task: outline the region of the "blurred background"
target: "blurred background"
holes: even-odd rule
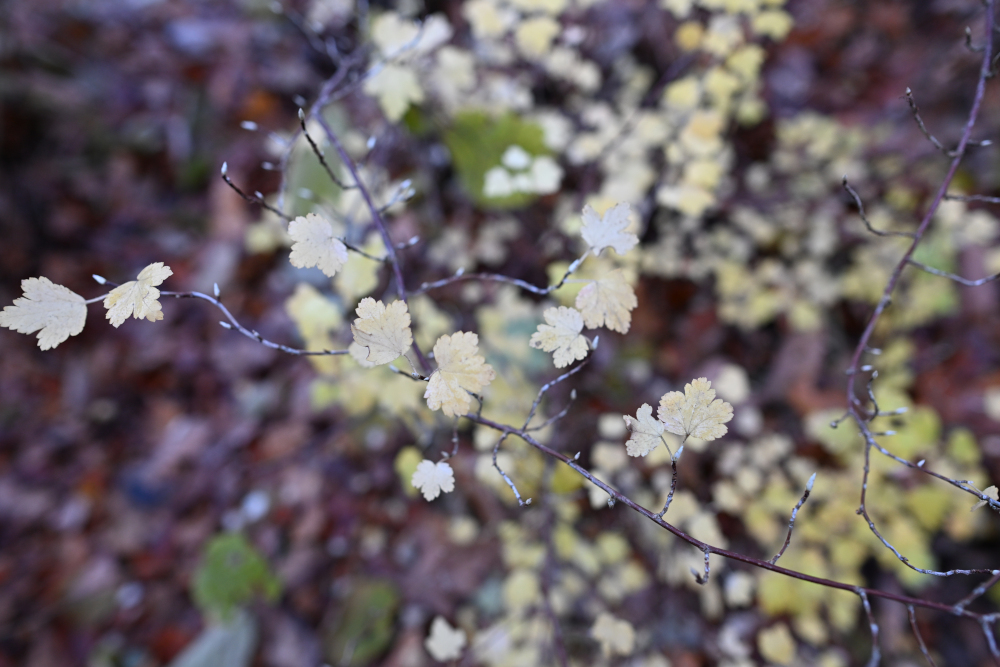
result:
[[[329,116],[384,202],[409,178],[417,193],[389,214],[393,240],[421,239],[401,254],[411,287],[465,269],[497,271],[542,285],[574,258],[581,206],[631,202],[642,245],[627,268],[640,301],[627,336],[604,332],[590,367],[552,393],[546,414],[557,413],[577,388],[573,409],[546,440],[652,509],[660,506],[670,465],[625,457],[623,415],[698,376],[708,376],[737,412],[726,439],[686,450],[672,519],[692,534],[765,559],[774,553],[805,479],[818,470],[817,487],[783,565],[825,576],[948,602],[968,594],[979,580],[915,578],[876,542],[854,512],[861,472],[857,437],[825,426],[843,410],[844,368],[899,247],[866,237],[839,179],[848,172],[878,226],[911,230],[948,165],[914,123],[903,92],[912,87],[928,126],[947,146],[957,140],[973,96],[978,59],[963,41],[967,25],[981,41],[981,4],[970,0],[871,3],[834,0],[700,2],[283,2],[6,0],[0,23],[0,305],[14,302],[22,279],[43,275],[90,299],[104,293],[91,274],[124,283],[150,262],[164,261],[175,273],[160,289],[210,291],[215,283],[239,321],[278,342],[308,347],[306,328],[319,316],[338,347],[360,296],[392,294],[387,271],[367,265],[340,282],[289,267],[280,220],[238,197],[218,176],[223,161],[233,182],[292,213],[333,209],[360,246],[369,241],[370,221],[354,199],[323,180],[314,158],[295,137],[298,108],[312,103],[347,52],[363,55]],[[163,322],[130,321],[113,330],[93,305],[84,333],[45,353],[27,336],[0,330],[0,664],[33,667],[199,665],[433,665],[424,641],[439,614],[467,634],[460,665],[632,665],[865,664],[871,642],[856,597],[797,585],[713,560],[713,586],[698,588],[688,570],[702,558],[516,442],[505,444],[505,467],[533,505],[521,509],[489,463],[495,438],[460,424],[455,492],[427,504],[408,483],[416,462],[452,447],[452,422],[419,406],[419,388],[400,378],[285,356],[217,326],[221,315],[207,304],[165,299]],[[1000,326],[994,285],[963,291],[938,278],[908,279],[879,335],[885,407],[910,407],[886,446],[986,488],[1000,464]],[[460,283],[413,305],[418,341],[428,351],[438,333],[479,331],[484,355],[502,378],[486,399],[496,418],[519,425],[539,385],[557,375],[548,356],[525,345],[547,302],[489,284]],[[872,504],[896,544],[927,567],[996,567],[997,520],[968,496],[880,463]],[[947,206],[921,260],[975,277],[1000,270],[993,209],[976,203]],[[988,665],[988,648],[976,625],[922,611],[919,625],[939,664]],[[485,173],[515,143],[557,164],[558,179],[515,194],[480,190]],[[401,29],[432,16],[448,24],[441,51],[402,54],[418,81],[380,79]],[[924,664],[902,607],[876,602],[885,665]],[[999,190],[996,150],[981,147],[964,163],[956,189],[990,195]],[[618,647],[594,628],[604,612],[629,625],[633,644]],[[975,138],[996,137],[998,89],[990,88]],[[996,610],[989,595],[973,608]]]

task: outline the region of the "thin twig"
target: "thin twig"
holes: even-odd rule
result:
[[[792,535],[797,514],[800,509],[808,499],[814,484],[817,475],[814,472],[808,481],[802,496],[792,511],[789,523],[786,537],[784,543],[778,552],[770,561],[772,564],[776,563],[785,552],[789,545]]]
[[[492,460],[493,466],[499,473],[511,489],[515,496],[520,506],[530,505],[533,499],[522,500],[521,496],[516,486],[504,470],[502,470],[498,464],[497,458],[499,449],[504,440],[510,435],[510,432],[504,432],[494,447]]]
[[[859,215],[869,232],[878,236],[887,237],[891,236],[913,238],[915,233],[900,231],[888,231],[875,229],[868,218],[861,198],[854,188],[850,185],[846,176],[844,176],[842,182],[843,187],[852,197],[859,211]]]
[[[861,599],[868,620],[872,638],[872,649],[870,658],[867,664],[868,667],[877,667],[880,662],[881,655],[879,643],[879,627],[875,621],[871,606],[865,589],[858,587],[855,591]]]
[[[421,284],[420,288],[413,290],[412,295],[421,294],[459,281],[474,280],[501,282],[511,284],[537,295],[543,296],[547,295],[563,286],[567,280],[579,267],[582,262],[589,255],[589,251],[570,264],[567,270],[559,281],[546,287],[539,287],[523,280],[499,274],[487,273],[467,273],[461,269],[452,276],[433,282]]]
[[[936,667],[936,663],[931,656],[925,643],[916,621],[915,610],[913,605],[907,605],[908,615],[911,627],[912,630],[920,648],[921,652],[931,667]]]
[[[270,341],[254,330],[248,329],[239,323],[226,306],[217,299],[209,295],[198,292],[183,292],[161,291],[160,295],[178,298],[192,298],[204,300],[215,306],[224,314],[228,321],[219,323],[225,328],[235,330],[247,337],[260,343],[266,347],[284,352],[291,355],[302,356],[335,356],[349,354],[348,350],[323,350],[319,351],[298,349]]]
[[[990,578],[978,586],[967,596],[955,604],[954,608],[956,612],[961,612],[970,604],[978,598],[982,596],[1000,580],[1000,570],[995,570]]]
[[[908,264],[928,273],[934,275],[946,278],[968,287],[976,287],[1000,279],[1000,273],[975,280],[968,279],[954,274],[934,268],[909,258]]]

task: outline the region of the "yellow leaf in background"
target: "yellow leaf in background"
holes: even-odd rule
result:
[[[416,495],[417,489],[410,483],[417,468],[423,459],[422,455],[419,449],[413,446],[407,446],[400,449],[394,460],[394,469],[400,480],[403,490],[407,495],[412,496]]]
[[[577,296],[575,306],[580,310],[587,328],[596,328],[602,326],[624,334],[629,331],[631,318],[630,311],[638,305],[634,292],[627,282],[621,269],[616,269],[604,277],[588,284],[582,288]]]
[[[534,571],[524,568],[518,568],[513,570],[504,582],[502,596],[506,607],[512,611],[522,610],[538,602],[541,598],[541,588],[538,575]]]
[[[378,274],[384,263],[374,261],[357,253],[352,253],[341,271],[333,282],[335,289],[343,296],[346,301],[352,302],[370,293],[378,284],[379,279]],[[362,249],[367,253],[373,256],[382,256],[385,251],[385,246],[377,232],[373,232],[368,237]]]
[[[313,286],[303,282],[297,284],[294,293],[284,302],[286,312],[296,325],[302,338],[309,347],[327,347],[330,341],[329,334],[330,330],[339,328],[342,322],[341,312],[337,305],[325,297]]]
[[[441,616],[436,616],[432,622],[429,634],[424,643],[425,647],[430,655],[440,663],[459,658],[467,642],[464,630],[454,628]]]
[[[501,12],[495,3],[490,0],[471,0],[462,4],[462,15],[469,21],[474,35],[478,39],[497,37],[503,34],[506,30],[511,17]]]
[[[583,326],[583,319],[580,313],[575,309],[566,307],[548,308],[543,314],[547,324],[540,324],[537,331],[533,334],[529,342],[530,347],[548,352],[554,352],[553,362],[556,367],[561,368],[569,365],[575,360],[584,359],[587,355],[591,344],[581,333]]]
[[[584,207],[582,215],[583,223],[581,234],[596,255],[601,253],[606,247],[612,247],[618,255],[623,255],[638,244],[638,238],[635,234],[625,231],[630,223],[629,216],[630,208],[628,203],[619,203],[604,213],[603,217],[598,217],[597,213],[589,204]]]
[[[146,266],[139,274],[136,281],[127,282],[112,290],[105,299],[103,305],[108,311],[106,316],[113,326],[118,327],[131,315],[137,319],[144,318],[152,322],[161,320],[163,316],[158,298],[160,293],[156,287],[172,274],[172,270],[160,261]]]
[[[452,34],[451,26],[443,15],[435,14],[426,18],[422,25],[412,20],[404,18],[395,12],[385,12],[372,21],[372,40],[387,59],[395,56],[422,55],[436,48],[450,39]]]
[[[26,334],[38,331],[38,345],[41,350],[53,349],[70,336],[79,334],[84,328],[87,312],[85,300],[81,296],[61,285],[53,283],[44,277],[23,279],[21,285],[24,296],[15,300],[13,304],[4,308],[0,315],[0,325]]]
[[[320,216],[311,213],[296,218],[289,224],[288,233],[293,242],[289,260],[292,265],[298,268],[318,267],[327,277],[333,277],[344,265],[348,258],[347,248],[341,240],[335,237],[332,225]]]
[[[656,448],[661,442],[661,437],[664,431],[664,424],[657,420],[652,418],[652,407],[648,404],[644,404],[638,409],[636,419],[627,415],[623,416],[625,422],[632,435],[626,444],[628,455],[635,457],[646,456]]]
[[[771,627],[764,629],[758,634],[757,643],[761,655],[770,662],[779,665],[789,665],[794,661],[796,653],[796,646],[795,641],[787,625],[783,623],[779,623]]]
[[[360,346],[368,348],[366,360],[376,365],[380,365],[390,363],[405,353],[412,343],[412,336],[410,328],[410,317],[405,301],[394,301],[388,307],[368,296],[360,302],[356,310],[358,317],[351,326],[355,342]]]
[[[560,28],[558,22],[547,16],[538,16],[520,22],[515,33],[515,40],[520,51],[528,58],[538,58],[545,55],[550,49],[553,39],[558,35]]]
[[[779,10],[763,11],[753,17],[752,22],[752,28],[756,34],[766,36],[776,41],[784,40],[794,25],[794,21],[789,13]]]
[[[698,48],[704,35],[704,28],[698,21],[688,21],[681,24],[675,32],[674,37],[675,42],[682,51],[692,51]]]
[[[364,83],[364,92],[377,98],[382,109],[389,121],[394,122],[400,121],[411,104],[423,102],[424,94],[414,70],[408,66],[388,63],[384,67]]]
[[[635,630],[629,622],[615,617],[607,612],[601,612],[598,616],[590,630],[590,636],[600,643],[604,656],[619,655],[630,655],[635,649]]]
[[[411,481],[412,486],[420,490],[427,501],[433,500],[439,496],[442,491],[446,493],[454,490],[454,475],[453,470],[449,464],[443,461],[437,463],[424,459],[417,466],[412,476]]]
[[[493,369],[478,352],[478,336],[474,333],[460,331],[450,336],[444,334],[434,345],[434,357],[438,364],[438,368],[431,377],[424,395],[430,410],[441,409],[446,416],[459,416],[467,413],[471,402],[470,392],[478,393],[494,379],[495,375]]]
[[[707,440],[713,440],[724,436],[728,429],[724,424],[733,418],[733,408],[729,403],[715,398],[715,392],[706,378],[699,378],[685,385],[685,392],[669,392],[661,397],[658,413],[659,420],[663,422],[667,431],[679,435]]]

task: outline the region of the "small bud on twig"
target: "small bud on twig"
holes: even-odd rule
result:
[[[98,283],[102,285],[106,284],[107,280],[103,277],[99,275],[95,274],[92,274],[92,278]]]

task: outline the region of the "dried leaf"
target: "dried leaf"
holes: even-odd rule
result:
[[[493,369],[478,352],[478,337],[475,333],[465,332],[458,332],[450,336],[444,334],[435,344],[433,352],[439,367],[432,375],[424,395],[430,409],[434,410],[441,409],[446,416],[459,416],[467,413],[472,399],[469,392],[478,393],[494,379],[495,375]]]
[[[53,283],[45,277],[24,279],[21,284],[24,296],[15,300],[13,305],[5,307],[0,314],[0,325],[25,334],[40,331],[37,337],[40,349],[45,350],[54,348],[71,336],[79,334],[84,328],[87,312],[84,298],[63,286]]]
[[[144,318],[152,322],[158,321],[163,318],[160,304],[158,300],[160,293],[156,287],[172,274],[172,270],[160,261],[146,266],[139,274],[136,280],[125,283],[112,290],[102,303],[108,311],[106,316],[113,326],[118,327],[131,315],[137,319]]]
[[[652,407],[648,404],[643,404],[638,410],[635,419],[627,415],[623,416],[626,425],[632,435],[626,444],[628,455],[635,457],[644,457],[654,450],[661,442],[661,437],[664,431],[664,424],[652,417]]]
[[[628,284],[621,269],[617,269],[600,279],[592,282],[583,287],[577,296],[575,305],[581,312],[587,328],[596,328],[602,326],[624,334],[629,331],[631,318],[630,311],[637,306],[637,300],[632,288]]]
[[[1000,499],[998,496],[998,489],[996,485],[991,485],[984,490],[983,494],[996,501]],[[980,500],[972,507],[972,511],[980,508],[988,504],[986,500]]]
[[[601,612],[598,616],[590,630],[590,636],[599,642],[605,656],[616,655],[629,655],[634,651],[635,643],[635,632],[633,626],[627,621],[617,618],[606,612]]]
[[[461,628],[454,628],[441,616],[436,616],[432,622],[429,635],[425,640],[425,647],[432,657],[440,663],[459,658],[466,643],[466,633]]]
[[[670,392],[661,397],[658,412],[658,419],[663,422],[667,431],[678,435],[706,440],[714,440],[726,434],[728,429],[724,424],[733,418],[733,408],[729,403],[715,398],[715,392],[706,378],[699,378],[686,385],[684,392]]]
[[[413,474],[411,481],[412,486],[420,490],[427,501],[431,501],[438,497],[442,491],[446,493],[454,490],[454,477],[453,470],[449,464],[445,462],[436,463],[425,459],[418,464],[416,470]]]
[[[311,213],[296,218],[289,224],[288,233],[293,242],[289,259],[292,265],[299,268],[317,267],[326,275],[333,278],[348,260],[347,248],[341,240],[335,237],[332,225],[320,216]]]
[[[412,343],[412,334],[410,328],[410,317],[405,301],[396,301],[386,306],[370,297],[366,297],[358,305],[356,311],[358,317],[352,325],[352,333],[357,344],[368,348],[367,361],[377,365],[390,363],[406,352]]]
[[[364,87],[364,93],[377,97],[380,105],[387,118],[392,122],[399,122],[411,104],[423,102],[424,94],[415,72],[411,67],[390,63],[386,63],[383,68],[365,82]]]
[[[583,226],[581,232],[582,236],[592,249],[595,255],[600,254],[604,248],[612,247],[618,255],[623,255],[638,244],[638,236],[625,230],[629,224],[629,203],[620,203],[607,211],[601,219],[590,205],[585,206],[583,210]]]
[[[570,364],[575,360],[583,359],[587,356],[590,346],[589,342],[581,333],[583,326],[583,318],[577,310],[568,307],[548,308],[543,314],[547,324],[540,324],[537,331],[532,335],[529,344],[532,348],[541,349],[547,352],[554,352],[554,363],[557,368],[562,368]]]

